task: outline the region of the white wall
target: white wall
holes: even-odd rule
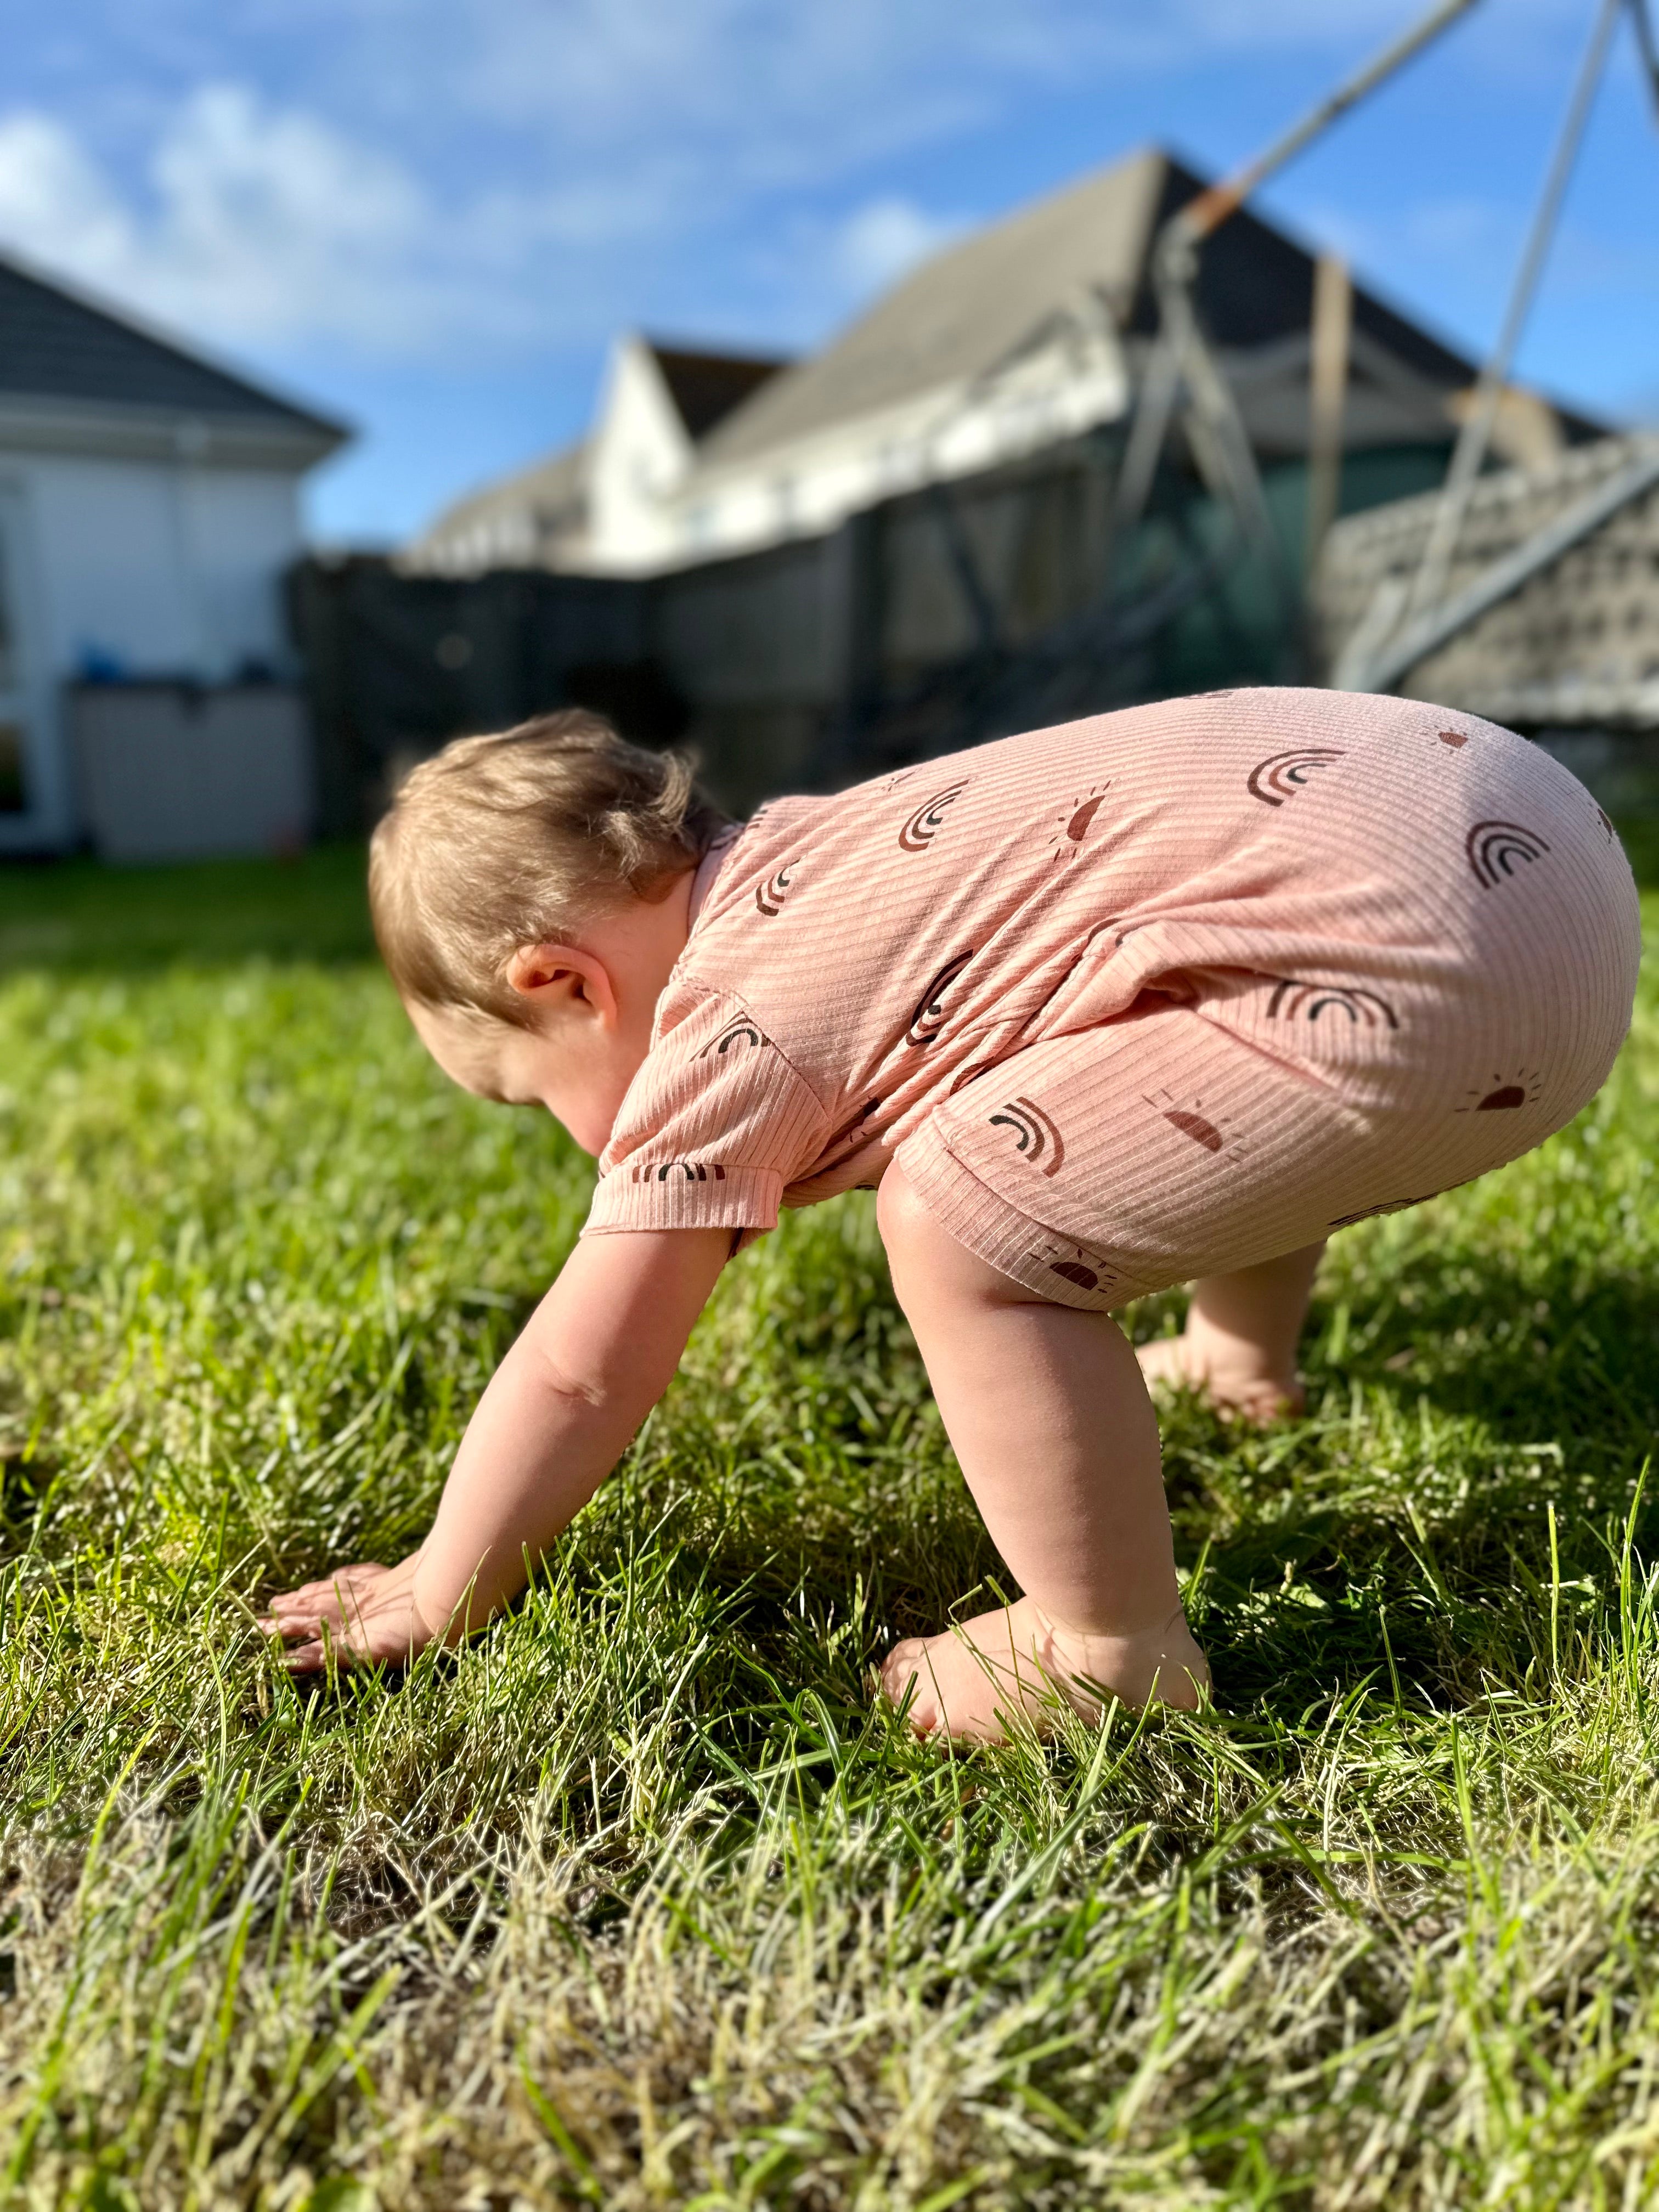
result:
[[[672,558],[714,558],[832,529],[849,514],[921,484],[971,475],[1046,447],[1123,415],[1130,394],[1127,366],[1115,334],[1074,330],[1007,364],[999,374],[974,384],[943,385],[879,412],[841,420],[789,445],[726,464],[707,463],[692,471],[665,505],[655,528],[673,546]]]
[[[185,671],[207,680],[222,678],[249,655],[272,661],[284,652],[279,579],[301,546],[296,481],[291,475],[173,464],[46,456],[31,456],[0,468],[22,479],[32,521],[52,673],[72,674],[88,650],[113,656],[136,675]]]
[[[617,343],[592,439],[590,559],[584,566],[635,574],[750,550],[834,529],[848,514],[922,483],[975,474],[1120,417],[1128,404],[1129,377],[1121,343],[1102,317],[1079,313],[981,380],[940,385],[881,410],[841,419],[778,447],[726,462],[698,459],[648,349],[631,337]]]
[[[645,572],[672,556],[681,540],[674,499],[691,467],[695,451],[649,349],[634,336],[620,338],[614,348],[592,440],[589,483],[589,522],[592,568],[621,573]]]
[[[78,831],[58,691],[94,655],[133,676],[182,673],[209,682],[225,680],[248,659],[285,669],[289,660],[281,599],[282,573],[301,550],[297,474],[287,470],[226,467],[191,462],[109,459],[0,448],[0,486],[8,490],[27,692],[33,703],[29,814],[0,817],[0,851],[69,843]]]

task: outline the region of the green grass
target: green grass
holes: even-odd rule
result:
[[[997,1575],[944,1443],[862,1200],[798,1216],[731,1269],[671,1395],[535,1590],[472,1650],[391,1674],[297,1686],[275,1668],[250,1625],[264,1593],[343,1555],[396,1555],[423,1527],[474,1394],[580,1224],[590,1171],[544,1119],[467,1100],[427,1066],[367,953],[353,854],[298,867],[0,878],[0,2203],[33,2208],[726,2206],[1644,2206],[1659,2190],[1659,1524],[1639,1482],[1659,1425],[1659,1007],[1650,980],[1637,1035],[1603,1095],[1568,1133],[1497,1177],[1336,1241],[1309,1333],[1310,1415],[1277,1433],[1238,1435],[1188,1401],[1166,1423],[1167,1468],[1194,1617],[1216,1667],[1218,1709],[946,1759],[913,1745],[867,1694],[871,1656]],[[1173,1321],[1165,1300],[1130,1316],[1142,1334]]]

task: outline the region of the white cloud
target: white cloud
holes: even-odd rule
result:
[[[339,72],[401,128],[422,117],[439,132],[461,114],[532,137],[567,179],[592,164],[694,197],[705,210],[760,187],[836,181],[867,162],[1008,112],[1035,91],[1185,70],[1218,58],[1303,50],[1329,58],[1333,71],[1358,62],[1418,15],[1415,0],[836,0],[830,6],[791,0],[287,0],[288,11],[327,35]],[[1512,44],[1535,45],[1527,24],[1569,13],[1581,0],[1506,0]]]
[[[527,183],[482,181],[464,195],[445,195],[396,159],[301,107],[274,107],[244,84],[203,85],[166,113],[127,189],[63,120],[34,108],[0,114],[0,242],[162,321],[233,346],[293,348],[337,340],[380,356],[426,356],[480,343],[593,340],[638,310],[629,296],[629,276],[678,238],[732,217],[757,191],[727,176],[711,184],[699,156],[666,143],[642,159],[563,159]],[[810,252],[789,270],[782,289],[813,291],[818,311],[795,318],[815,324],[898,276],[960,227],[891,193],[863,203],[839,223],[812,222]]]
[[[105,179],[67,130],[50,116],[24,110],[0,118],[0,236],[30,252],[95,279],[107,277],[132,250],[131,226]]]
[[[783,321],[802,333],[898,276],[956,226],[895,191],[856,197],[871,167],[927,142],[962,135],[1050,91],[1130,76],[1151,83],[1207,57],[1302,47],[1345,68],[1413,15],[1408,0],[169,0],[167,7],[110,13],[116,66],[156,73],[112,138],[90,136],[96,100],[79,112],[37,102],[0,116],[0,239],[161,319],[232,345],[313,351],[331,343],[410,360],[482,346],[585,346],[642,312],[736,328]],[[232,75],[198,81],[204,56],[251,60],[276,29],[303,75],[280,102]],[[1570,0],[1511,0],[1510,41],[1531,48],[1554,39]],[[750,237],[735,258],[687,250],[742,225]]]
[[[419,186],[397,162],[349,139],[313,115],[268,109],[245,87],[220,83],[199,88],[172,116],[151,149],[145,195],[125,196],[72,133],[54,117],[26,109],[0,118],[0,238],[35,258],[153,314],[222,340],[252,344],[336,337],[396,349],[420,344],[461,299],[454,250]]]
[[[405,0],[388,13],[380,0],[356,0],[360,20],[380,27],[441,13],[462,39],[459,94],[498,120],[552,120],[587,143],[643,140],[666,127],[681,139],[711,131],[733,133],[729,153],[740,167],[787,169],[855,158],[878,146],[914,141],[964,117],[1005,106],[1024,85],[1086,81],[1104,70],[1145,67],[1267,46],[1360,47],[1411,20],[1413,0],[1277,0],[1267,9],[1251,0],[839,0],[829,8],[787,0]]]
[[[866,202],[845,220],[834,234],[828,261],[841,290],[848,299],[860,299],[890,284],[957,235],[966,227],[960,219],[936,217],[908,198],[890,194]]]

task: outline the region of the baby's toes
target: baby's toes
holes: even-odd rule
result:
[[[884,1695],[896,1707],[904,1709],[910,1725],[919,1733],[930,1733],[939,1723],[937,1700],[929,1670],[923,1662],[929,1639],[912,1637],[896,1644],[881,1666],[881,1682]]]
[[[1222,1383],[1212,1383],[1212,1396],[1218,1409],[1224,1415],[1237,1416],[1261,1427],[1304,1416],[1306,1407],[1306,1392],[1299,1376],[1286,1382],[1272,1378],[1240,1382],[1231,1389]]]
[[[1148,1382],[1184,1380],[1182,1367],[1183,1347],[1179,1338],[1164,1337],[1143,1343],[1134,1347],[1136,1360]]]

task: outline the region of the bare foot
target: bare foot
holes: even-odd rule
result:
[[[1110,1695],[1137,1709],[1152,1698],[1182,1709],[1194,1710],[1210,1680],[1208,1665],[1178,1609],[1164,1627],[1126,1638],[1073,1632],[1049,1620],[1026,1597],[1006,1607],[989,1611],[935,1637],[908,1638],[895,1646],[882,1667],[882,1689],[896,1705],[912,1695],[908,1717],[918,1735],[942,1734],[985,1741],[1004,1739],[1003,1715],[1022,1708],[1042,1729],[1060,1698],[1092,1723]]]
[[[1157,1339],[1136,1347],[1136,1356],[1147,1382],[1194,1389],[1207,1396],[1218,1413],[1237,1413],[1263,1425],[1279,1419],[1298,1415],[1305,1409],[1305,1389],[1295,1370],[1282,1373],[1223,1350],[1211,1350],[1184,1334]]]

